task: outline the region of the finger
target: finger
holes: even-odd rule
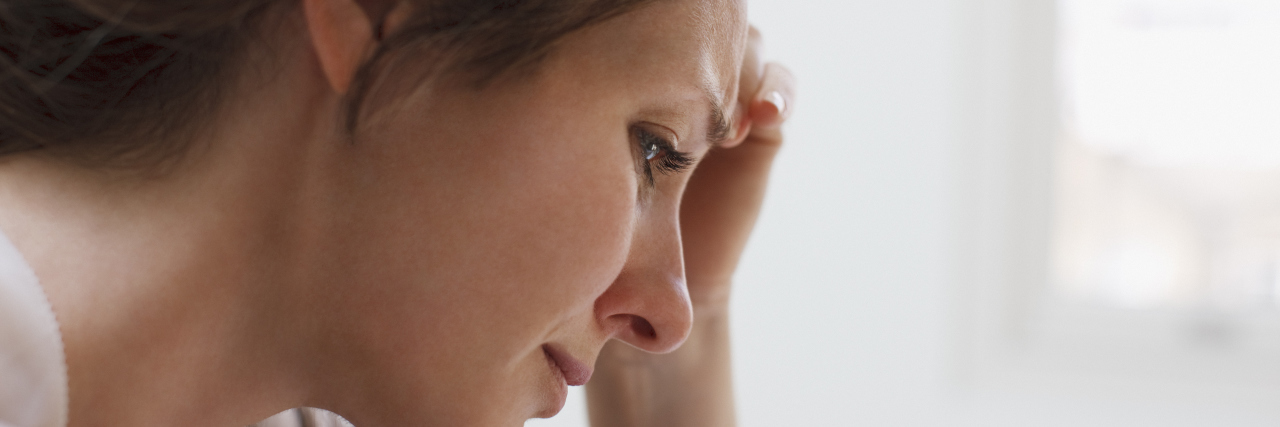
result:
[[[742,138],[742,142],[748,142],[755,145],[781,146],[783,138],[781,126],[795,110],[795,77],[784,67],[775,63],[769,63],[765,67],[759,90],[752,96],[750,109],[745,120],[749,125],[749,133]]]
[[[749,30],[746,48],[741,66],[735,104],[732,115],[732,122],[734,126],[732,138],[717,145],[723,148],[729,148],[737,145],[743,141],[750,131],[751,121],[749,117],[752,101],[760,86],[764,67],[761,60],[762,38],[758,30],[753,25]]]
[[[753,96],[749,116],[755,128],[769,129],[778,127],[788,119],[794,110],[796,96],[795,77],[786,67],[772,62],[765,65],[759,88]]]
[[[752,26],[749,31],[746,49],[740,73],[739,88],[737,99],[741,113],[748,112],[753,97],[759,90],[764,67],[761,58],[763,44],[762,37],[758,29]]]

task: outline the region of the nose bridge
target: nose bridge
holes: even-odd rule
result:
[[[692,309],[686,285],[678,221],[673,214],[669,219],[648,227],[638,227],[637,234],[632,240],[632,247],[622,271],[606,292],[595,301],[596,318],[610,335],[646,351],[661,353],[674,350],[688,338],[692,325]]]

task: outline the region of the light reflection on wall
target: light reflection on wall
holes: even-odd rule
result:
[[[1056,290],[1065,296],[1134,308],[1169,307],[1209,307],[1239,309],[1280,307],[1280,2],[1229,0],[1151,0],[1139,1],[1063,0],[1060,67],[1065,131],[1056,149],[1055,221],[1052,275]]]

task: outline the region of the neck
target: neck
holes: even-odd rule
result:
[[[316,207],[330,202],[319,192],[341,178],[337,168],[325,167],[347,146],[333,139],[334,131],[318,137],[313,130],[317,119],[331,120],[339,102],[336,97],[300,89],[315,82],[273,82],[271,88],[218,122],[220,131],[163,177],[140,179],[111,177],[29,154],[0,159],[0,226],[27,259],[41,281],[60,321],[69,369],[71,425],[245,425],[311,399],[324,362],[317,358],[315,316],[303,315],[325,310],[317,256],[335,220],[317,214],[335,211]],[[280,125],[264,131],[263,116]]]

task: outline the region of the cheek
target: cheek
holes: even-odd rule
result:
[[[486,257],[493,272],[487,283],[498,284],[505,301],[515,313],[527,313],[531,320],[546,320],[570,307],[586,307],[612,280],[625,261],[636,213],[634,176],[624,142],[613,144],[607,138],[590,138],[589,134],[515,127],[497,138],[501,141],[481,155],[487,164],[470,177],[469,191],[479,195],[468,199],[473,203],[461,208],[471,218],[461,217],[456,227],[467,232],[479,252],[474,255]]]
[[[341,260],[351,283],[350,312],[341,317],[355,320],[347,336],[365,353],[373,376],[389,390],[413,390],[403,395],[431,396],[429,407],[418,409],[480,417],[495,414],[494,407],[515,408],[528,399],[546,368],[540,349],[561,328],[591,313],[595,298],[606,291],[626,262],[637,220],[637,183],[626,124],[598,105],[547,101],[564,98],[562,93],[522,94],[514,90],[491,96],[440,93],[427,105],[408,105],[356,141],[349,177],[356,188],[334,208],[346,211],[347,257]],[[581,88],[567,88],[565,93],[579,93]]]
[[[612,123],[606,120],[532,115],[528,107],[506,114],[498,106],[481,115],[455,108],[455,118],[432,120],[429,128],[410,119],[386,127],[391,130],[359,144],[366,160],[358,177],[367,185],[359,208],[368,221],[359,225],[362,235],[351,240],[377,243],[363,252],[364,275],[384,290],[380,315],[398,331],[410,326],[425,348],[445,343],[462,357],[493,357],[492,364],[511,360],[537,346],[563,320],[590,309],[595,298],[605,290],[624,265],[635,223],[637,185],[625,129],[589,128],[585,123]],[[470,122],[468,117],[486,117],[483,123]]]
[[[627,169],[601,167],[609,163],[587,157],[574,159],[573,154],[561,153],[542,159],[523,159],[524,169],[513,170],[496,185],[511,190],[493,199],[495,208],[486,222],[489,252],[502,254],[508,261],[503,265],[504,277],[515,279],[508,294],[518,310],[543,311],[536,316],[542,318],[566,314],[570,307],[587,308],[614,278],[625,262],[636,214],[633,174]]]

